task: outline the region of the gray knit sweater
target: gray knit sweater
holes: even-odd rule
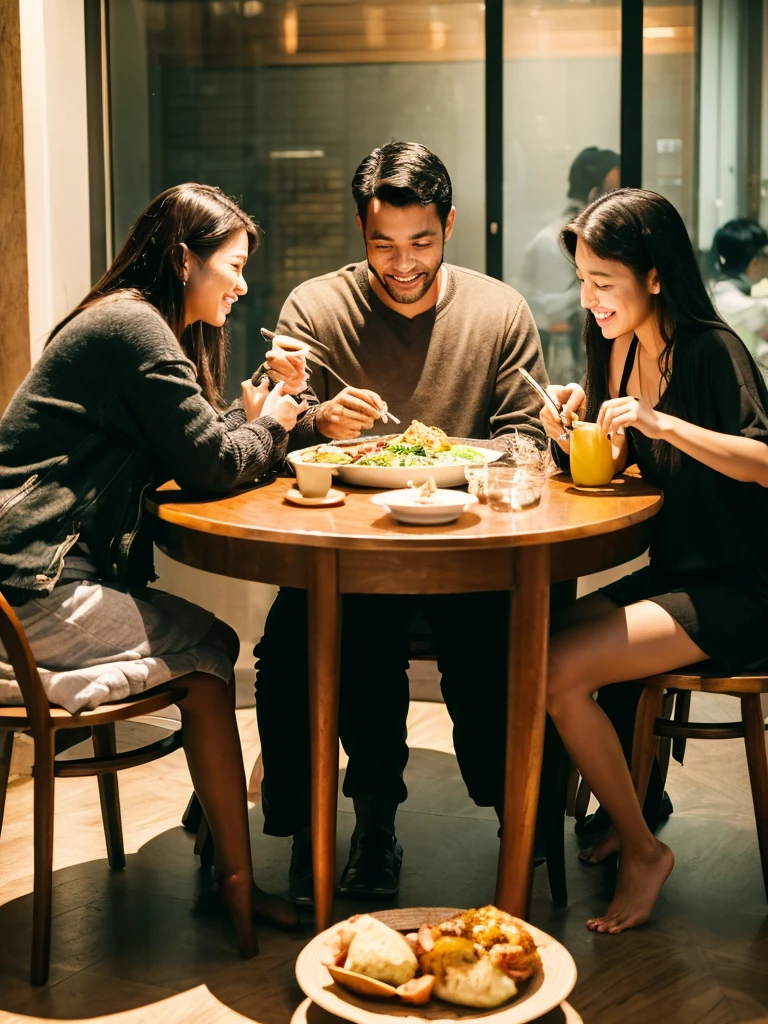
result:
[[[271,416],[247,424],[242,406],[218,415],[200,391],[194,366],[157,310],[142,300],[124,294],[104,299],[75,317],[57,335],[25,379],[0,421],[0,583],[7,592],[48,593],[60,575],[65,554],[79,541],[86,542],[101,579],[142,584],[152,577],[151,545],[142,530],[144,494],[148,487],[174,479],[186,490],[221,494],[266,472],[285,453],[289,435]]]

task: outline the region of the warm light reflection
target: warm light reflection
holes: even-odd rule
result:
[[[448,41],[448,27],[446,23],[440,19],[440,8],[435,6],[430,8],[430,21],[429,25],[430,33],[430,38],[429,49],[434,52],[444,50]]]
[[[386,46],[386,35],[385,8],[378,6],[371,6],[365,5],[363,8],[363,14],[366,46],[370,49],[380,49]]]
[[[294,55],[298,52],[299,34],[299,27],[298,10],[291,5],[286,8],[283,18],[283,38],[284,50],[287,55]]]

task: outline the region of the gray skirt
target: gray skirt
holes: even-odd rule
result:
[[[26,633],[48,700],[72,713],[93,708],[104,702],[122,700],[195,670],[229,680],[233,666],[221,643],[207,636],[215,620],[214,614],[180,597],[153,589],[131,589],[94,581],[77,580],[56,586],[50,594],[13,607]],[[22,705],[23,699],[4,649],[0,644],[0,704]]]

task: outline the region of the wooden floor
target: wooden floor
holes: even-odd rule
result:
[[[0,848],[0,1022],[99,1019],[107,1017],[116,1024],[258,1020],[264,1024],[287,1024],[302,997],[292,973],[296,955],[311,934],[310,920],[301,935],[261,929],[261,956],[245,963],[237,958],[226,918],[193,915],[194,893],[199,880],[192,839],[178,824],[191,788],[182,753],[120,775],[127,862],[126,871],[112,874],[107,867],[95,779],[61,780],[57,785],[52,976],[46,989],[32,989],[27,982],[31,920],[32,794],[28,779],[11,787]],[[552,911],[543,868],[536,873],[532,921],[568,945],[578,964],[579,980],[570,1001],[586,1024],[726,1024],[738,1021],[768,1021],[768,909],[763,891],[742,744],[690,742],[685,767],[671,766],[668,788],[676,808],[662,835],[677,852],[677,868],[663,893],[651,925],[621,936],[596,936],[585,929],[584,920],[607,905],[604,870],[579,866],[575,838],[568,827],[570,908]],[[475,807],[465,794],[451,749],[449,720],[443,705],[419,701],[412,704],[409,741],[413,751],[406,774],[411,796],[398,817],[398,832],[405,849],[399,905],[476,905],[492,901],[498,843],[494,813]],[[260,807],[251,808],[251,821],[257,878],[267,889],[284,889],[291,841],[262,836]],[[737,704],[730,699],[694,696],[693,718],[737,717]],[[253,764],[259,745],[252,709],[238,711],[247,768]],[[338,854],[339,871],[345,860],[352,821],[350,802],[340,799]],[[357,909],[354,904],[337,904],[339,918]]]

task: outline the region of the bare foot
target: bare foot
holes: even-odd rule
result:
[[[608,832],[593,846],[583,849],[579,854],[579,859],[583,864],[596,865],[602,863],[607,857],[619,851],[620,844],[618,835],[614,829],[610,828]]]
[[[252,882],[251,887],[251,896],[252,918],[256,920],[260,919],[280,928],[290,929],[299,926],[299,916],[291,903],[281,897],[267,894]],[[222,890],[222,885],[220,880],[213,888],[207,886],[198,893],[195,901],[194,912],[200,914],[226,913],[230,912]]]
[[[258,954],[259,948],[253,926],[253,909],[252,900],[253,880],[247,875],[229,875],[220,877],[218,881],[218,890],[221,901],[229,913],[235,930],[239,950],[242,957],[248,959]]]
[[[634,854],[620,856],[616,892],[606,914],[602,917],[588,920],[587,926],[589,930],[617,934],[648,920],[660,891],[674,866],[674,856],[670,848],[654,839],[655,846],[649,853],[642,856]]]
[[[252,888],[252,904],[254,917],[261,918],[280,928],[288,929],[297,927],[299,923],[299,917],[293,905],[283,898],[266,893],[254,884]]]

